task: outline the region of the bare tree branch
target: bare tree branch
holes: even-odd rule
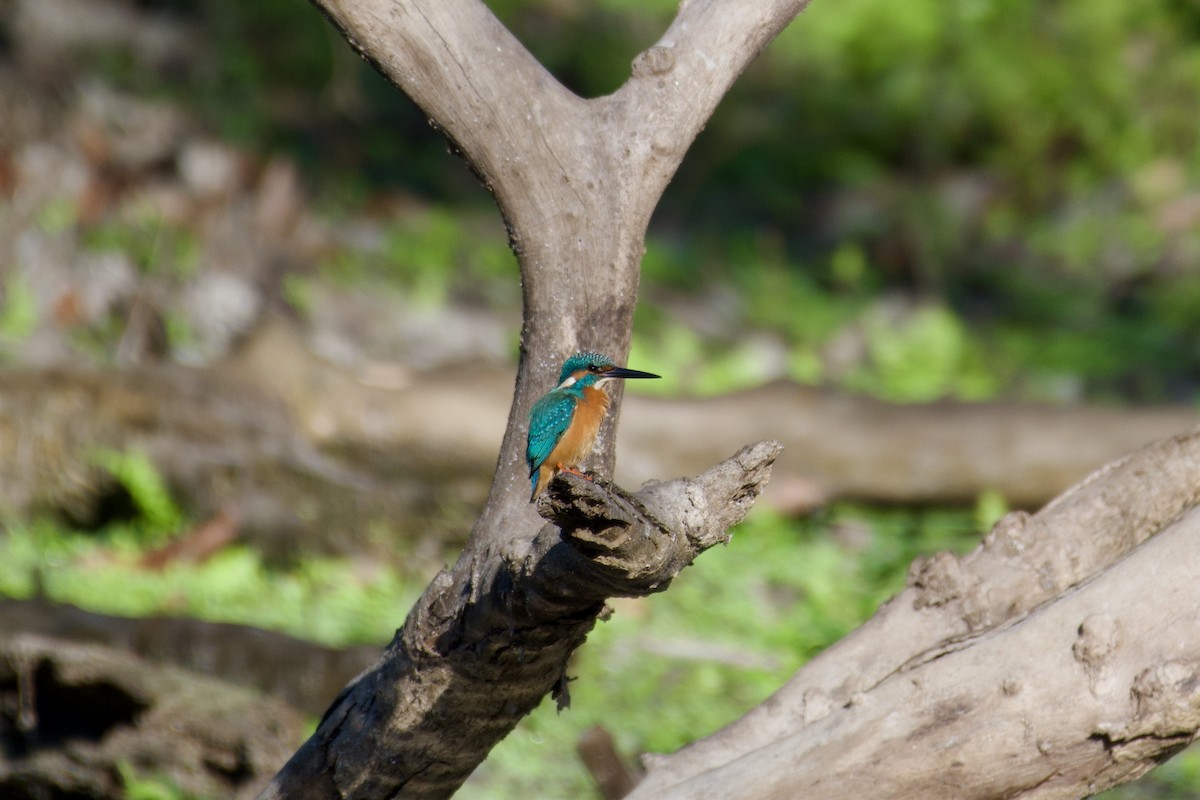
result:
[[[972,553],[959,557],[944,553],[915,563],[907,589],[880,609],[870,621],[808,663],[774,697],[725,729],[670,756],[651,758],[653,768],[631,798],[801,797],[820,781],[822,797],[1078,797],[1137,776],[1190,741],[1200,723],[1200,632],[1193,623],[1200,596],[1195,579],[1200,493],[1200,432],[1163,441],[1104,467],[1035,514],[1013,513],[1002,519]],[[770,775],[761,774],[762,759],[772,760]],[[1165,706],[1177,711],[1164,722]]]
[[[390,4],[376,0],[315,0],[354,46],[428,114],[496,196],[521,266],[525,308],[521,367],[491,501],[477,529],[511,529],[511,523],[529,524],[530,518],[515,489],[525,478],[520,457],[525,412],[552,379],[563,356],[580,349],[598,349],[621,360],[627,354],[646,226],[663,189],[719,100],[749,62],[807,4],[802,0],[692,0],[686,3],[660,42],[635,59],[631,79],[611,96],[585,101],[562,88],[478,0],[409,0]],[[603,466],[611,469],[615,410],[601,443]]]
[[[803,2],[694,0],[683,5],[665,40],[636,60],[632,81],[611,97],[584,101],[560,87],[478,0],[315,0],[352,45],[421,106],[496,196],[520,264],[524,298],[521,364],[491,494],[455,568],[435,577],[377,667],[346,690],[314,735],[277,777],[265,797],[337,797],[447,797],[503,735],[552,688],[563,698],[565,657],[583,640],[609,593],[642,593],[660,588],[707,542],[715,541],[755,496],[778,446],[754,449],[739,462],[740,477],[691,484],[689,498],[672,500],[681,487],[653,489],[631,499],[604,484],[557,481],[546,510],[563,527],[538,530],[527,492],[523,451],[526,413],[567,353],[594,348],[622,360],[628,352],[646,224],[662,190],[721,96],[749,61],[803,6]],[[597,466],[610,473],[620,388],[601,435]],[[648,536],[661,540],[671,556],[665,563],[643,563],[636,549]],[[588,573],[602,588],[571,579]],[[638,584],[625,571],[634,567],[645,572]]]

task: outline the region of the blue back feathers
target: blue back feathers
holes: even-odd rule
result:
[[[546,460],[569,426],[574,410],[576,398],[564,391],[556,389],[543,397],[534,405],[530,415],[530,427],[527,446],[527,459],[531,473],[531,483],[536,486],[538,469]]]

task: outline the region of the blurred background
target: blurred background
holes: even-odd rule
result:
[[[650,226],[630,365],[665,377],[631,386],[624,412],[618,476],[631,481],[697,471],[736,449],[654,460],[674,443],[639,440],[637,423],[663,414],[717,431],[752,407],[757,439],[778,436],[792,449],[775,486],[725,549],[705,555],[662,596],[622,603],[576,656],[570,712],[541,708],[509,737],[460,792],[460,798],[599,797],[575,749],[585,731],[605,730],[620,757],[674,749],[738,717],[902,587],[912,557],[941,549],[967,551],[1005,510],[1036,507],[1110,457],[1193,424],[1200,384],[1200,10],[1197,0],[960,1],[817,0],[744,74],[687,156]],[[284,755],[342,685],[386,643],[429,578],[456,555],[487,490],[511,396],[521,316],[518,272],[493,201],[408,100],[358,59],[312,6],[299,0],[6,0],[0,17],[0,638],[36,631],[182,667],[282,700]],[[674,15],[671,0],[499,0],[487,3],[559,80],[584,97],[613,92]],[[226,796],[258,767],[240,762],[202,780],[144,751],[120,754],[99,730],[86,732],[98,766],[92,796],[163,798]],[[950,417],[979,432],[1002,417],[1008,437],[1041,445],[1036,459],[1009,457],[1003,441],[956,435],[959,462],[907,486],[915,451]],[[1185,798],[1200,794],[1200,757],[1187,753],[1109,798]],[[28,742],[7,731],[4,754],[32,782]],[[810,415],[871,433],[850,445],[835,424],[787,438]],[[0,694],[14,692],[20,677],[0,671]],[[76,796],[46,776],[47,796]]]

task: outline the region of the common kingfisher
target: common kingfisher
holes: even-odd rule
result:
[[[610,380],[628,378],[661,378],[655,374],[616,366],[610,358],[596,352],[580,352],[563,362],[558,385],[534,404],[530,411],[527,453],[532,488],[531,503],[557,473],[568,471],[580,474],[578,464],[592,452],[601,423],[608,409],[610,400],[603,386]]]

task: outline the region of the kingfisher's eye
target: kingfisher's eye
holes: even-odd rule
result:
[[[600,370],[598,365],[593,364],[588,366],[588,371],[594,373],[599,372]]]

